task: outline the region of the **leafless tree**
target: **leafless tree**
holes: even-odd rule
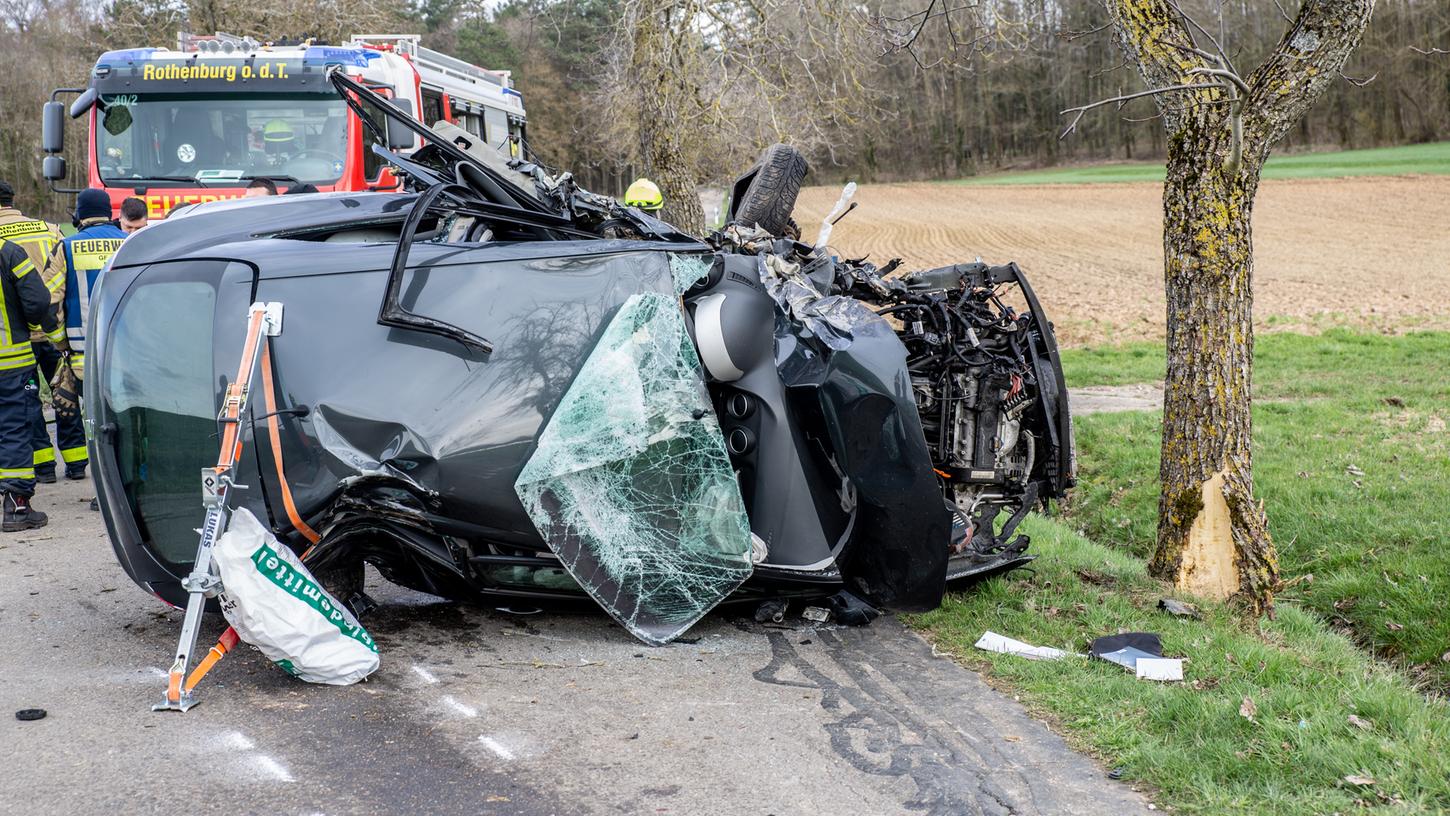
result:
[[[597,110],[621,152],[632,156],[665,193],[665,218],[697,235],[705,228],[696,189],[701,180],[719,181],[742,169],[761,146],[778,141],[796,144],[808,153],[822,152],[829,156],[852,126],[871,118],[875,96],[865,69],[869,64],[867,17],[859,9],[836,0],[625,0],[615,49],[606,60],[609,79]]]
[[[1195,593],[1223,597],[1240,594],[1253,610],[1269,610],[1279,581],[1278,562],[1262,505],[1253,495],[1251,428],[1253,261],[1251,214],[1262,167],[1273,145],[1297,124],[1327,87],[1337,80],[1370,21],[1376,0],[1305,0],[1270,55],[1249,74],[1240,73],[1226,47],[1224,26],[1202,24],[1172,0],[1102,0],[1125,55],[1137,67],[1148,90],[1072,108],[1069,132],[1087,110],[1145,95],[1156,100],[1168,139],[1167,175],[1164,188],[1164,235],[1168,360],[1161,453],[1158,540],[1149,571]]]

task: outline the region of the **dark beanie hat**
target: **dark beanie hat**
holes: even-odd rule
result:
[[[95,218],[111,218],[111,205],[109,196],[104,190],[91,188],[79,193],[76,200],[75,219],[79,221]]]
[[[9,206],[13,204],[15,196],[15,192],[12,186],[4,180],[0,180],[0,206]]]

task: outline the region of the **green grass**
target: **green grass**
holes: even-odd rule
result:
[[[1329,178],[1351,176],[1376,176],[1418,174],[1450,174],[1450,141],[1397,147],[1273,156],[1265,165],[1263,179]],[[952,183],[975,184],[1056,184],[1142,182],[1162,182],[1164,175],[1163,161],[1150,161],[1090,165],[982,175],[958,180]]]
[[[1300,579],[1280,597],[1282,606],[1301,606],[1350,631],[1361,644],[1442,692],[1450,690],[1450,637],[1450,616],[1444,613],[1450,578],[1450,385],[1443,374],[1450,362],[1450,334],[1426,332],[1397,337],[1357,334],[1341,330],[1314,337],[1288,334],[1262,335],[1256,344],[1255,489],[1265,502],[1286,579]],[[1157,414],[1132,412],[1081,417],[1076,423],[1081,480],[1070,505],[1071,520],[1092,539],[1143,558],[1151,551],[1155,536],[1159,426]],[[1163,352],[1158,344],[1133,344],[1118,348],[1066,352],[1064,366],[1071,384],[1161,380]],[[1114,371],[1113,358],[1122,360],[1121,371]]]
[[[1096,544],[1053,520],[1033,516],[1023,525],[1039,558],[1032,573],[1021,571],[949,597],[941,608],[910,621],[964,663],[985,670],[1068,736],[1069,741],[1124,769],[1124,778],[1151,786],[1153,801],[1180,813],[1325,814],[1382,806],[1395,813],[1442,813],[1450,808],[1450,705],[1419,694],[1404,677],[1380,664],[1296,604],[1283,604],[1275,620],[1247,621],[1226,608],[1205,606],[1205,621],[1176,619],[1154,609],[1166,587],[1145,575],[1143,562],[1129,553]],[[988,629],[1033,643],[1084,652],[1091,637],[1123,631],[1160,632],[1167,655],[1187,657],[1184,683],[1161,684],[1138,680],[1117,666],[1085,659],[1039,662],[973,650],[972,643]],[[1375,785],[1360,787],[1343,781],[1348,774],[1373,777]],[[1258,707],[1252,720],[1239,715],[1246,696]],[[1350,723],[1351,714],[1367,722],[1368,730]]]

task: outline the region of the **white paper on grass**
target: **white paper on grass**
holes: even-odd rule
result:
[[[975,644],[976,648],[992,652],[1013,654],[1035,660],[1055,660],[1070,656],[1080,656],[1073,653],[1050,647],[1034,646],[1021,641],[1006,637],[991,631],[986,631]]]
[[[224,588],[219,599],[224,616],[242,640],[254,646],[285,671],[308,682],[341,685],[355,683],[378,669],[379,656],[372,638],[345,607],[323,589],[291,549],[282,544],[246,509],[237,509],[232,516],[227,531],[218,542],[213,554]]]
[[[1183,681],[1182,659],[1170,658],[1140,658],[1135,662],[1136,678],[1165,681]]]

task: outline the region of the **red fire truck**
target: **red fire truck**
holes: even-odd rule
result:
[[[501,151],[518,155],[527,133],[522,95],[512,87],[510,72],[487,70],[421,46],[414,35],[358,35],[341,47],[315,44],[275,45],[219,33],[214,36],[179,35],[176,50],[146,48],[106,52],[97,59],[88,87],[56,90],[43,116],[44,175],[57,192],[76,192],[55,185],[66,178],[63,95],[78,94],[68,111],[72,118],[89,117],[89,136],[86,149],[88,186],[107,189],[115,212],[125,197],[142,197],[152,218],[162,218],[177,205],[239,197],[254,178],[269,178],[282,190],[309,183],[322,192],[396,189],[397,181],[370,148],[381,139],[356,117],[326,78],[328,68],[335,65],[430,126],[441,119],[460,126]],[[416,146],[406,127],[386,134],[389,147],[405,154]]]

